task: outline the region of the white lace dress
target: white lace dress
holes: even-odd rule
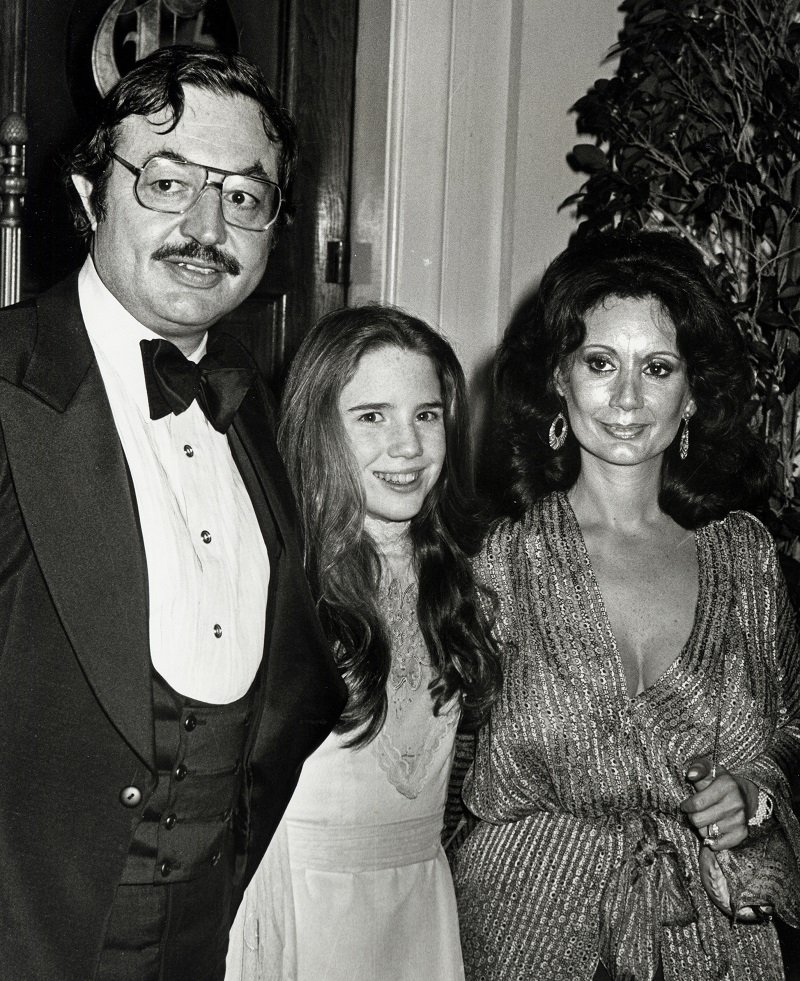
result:
[[[394,660],[388,686],[389,707],[386,722],[376,739],[357,751],[343,747],[344,738],[333,733],[307,761],[285,816],[247,893],[231,932],[226,981],[460,981],[464,977],[453,886],[448,864],[440,843],[445,798],[459,712],[455,702],[434,717],[428,685],[432,672],[416,618],[416,588],[401,590],[395,581],[382,593],[382,604],[390,629]]]

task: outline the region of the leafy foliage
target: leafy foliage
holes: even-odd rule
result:
[[[580,190],[561,205],[576,205],[580,234],[625,223],[641,226],[674,227],[698,245],[734,306],[739,326],[747,339],[757,383],[752,420],[774,448],[779,480],[771,505],[772,530],[786,555],[800,555],[800,481],[798,477],[798,384],[800,380],[800,84],[800,0],[625,0],[620,9],[626,16],[618,42],[608,57],[620,57],[615,77],[598,80],[575,105],[578,131],[596,140],[576,146],[569,160],[575,169],[589,176]]]

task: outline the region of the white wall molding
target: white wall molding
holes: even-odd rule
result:
[[[558,203],[580,184],[580,178],[570,173],[564,158],[576,139],[569,106],[583,94],[599,72],[613,69],[600,65],[621,24],[616,0],[368,0],[360,0],[353,180],[351,303],[391,301],[441,328],[458,350],[476,403],[480,403],[486,366],[517,302],[533,284],[549,260],[566,245],[575,220],[557,211]]]
[[[375,299],[398,304],[440,327],[454,343],[470,377],[495,343],[498,325],[498,290],[503,254],[502,227],[507,186],[506,173],[512,10],[521,0],[413,0],[363,0],[360,10],[357,74],[353,212],[354,270],[351,303]],[[388,58],[384,63],[385,81],[380,85],[377,59]],[[383,148],[377,145],[376,134],[383,133]]]
[[[383,267],[381,294],[386,303],[396,303],[402,235],[401,221],[404,192],[403,179],[407,56],[409,7],[408,0],[396,0],[392,5],[388,90],[389,98],[389,117],[387,125],[386,158],[386,189],[385,260]]]
[[[440,303],[440,324],[458,351],[474,396],[483,388],[482,379],[487,362],[491,359],[501,327],[501,282],[508,244],[503,231],[505,209],[513,209],[513,185],[506,178],[515,159],[508,154],[509,119],[514,115],[509,101],[517,71],[512,34],[514,8],[522,0],[496,0],[492,5],[475,0],[454,0],[448,109],[446,170],[444,189],[442,268]]]

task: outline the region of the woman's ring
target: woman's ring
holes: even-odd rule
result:
[[[715,822],[709,826],[708,831],[708,835],[712,840],[720,837],[721,832],[718,824]]]

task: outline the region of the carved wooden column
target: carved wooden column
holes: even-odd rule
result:
[[[26,80],[27,0],[0,0],[0,117],[3,121],[0,125],[0,306],[5,306],[20,300],[22,211],[26,182],[24,173],[25,165],[25,146],[29,137],[24,117],[26,100]]]
[[[0,125],[0,143],[4,151],[0,161],[2,168],[0,182],[0,306],[6,306],[17,302],[20,298],[21,257],[21,242],[23,199],[27,182],[24,175],[24,148],[28,138],[27,127],[24,119],[19,113],[11,112]]]

